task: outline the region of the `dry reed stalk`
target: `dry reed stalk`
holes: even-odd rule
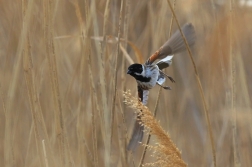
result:
[[[175,145],[172,141],[170,137],[161,126],[146,106],[139,102],[139,100],[131,95],[130,91],[125,91],[127,92],[124,92],[125,101],[124,101],[127,105],[133,109],[134,109],[137,114],[137,115],[141,116],[142,126],[144,126],[149,129],[151,134],[156,136],[158,140],[158,142],[157,146],[148,146],[155,151],[153,155],[157,157],[157,161],[153,163],[148,163],[147,165],[155,166],[157,165],[173,167],[183,167],[187,166],[185,162],[181,159],[181,154]]]
[[[2,88],[0,84],[0,96],[2,104],[4,115],[6,120],[6,106],[3,96]]]
[[[24,48],[23,57],[23,69],[25,77],[26,85],[27,89],[31,113],[33,122],[34,122],[34,128],[35,138],[37,146],[39,157],[40,162],[41,166],[43,164],[42,147],[41,143],[39,142],[41,137],[41,136],[39,133],[40,122],[39,119],[37,103],[38,99],[37,98],[37,91],[35,87],[34,80],[33,69],[30,47],[30,41],[28,36],[27,39],[27,44],[25,50]]]
[[[133,64],[134,62],[131,58],[129,54],[127,52],[125,48],[120,44],[120,48],[123,53],[124,57],[122,58],[126,58],[129,64]],[[122,75],[125,75],[125,73],[122,73]],[[124,80],[123,78],[122,80]],[[122,66],[122,68],[123,68],[123,67]],[[124,72],[125,72],[125,71],[124,70]]]
[[[119,112],[116,112],[117,118],[117,122],[122,122],[121,124],[122,128],[120,129],[118,129],[118,134],[120,134],[119,138],[121,139],[120,141],[119,139],[120,144],[121,145],[119,145],[122,156],[123,165],[121,166],[127,166],[126,162],[127,162],[128,157],[127,156],[127,150],[125,149],[127,146],[128,136],[128,132],[126,124],[124,112],[122,111],[126,111],[122,108],[122,105],[120,99],[118,98],[119,109],[121,116],[121,120],[119,117]],[[121,140],[125,139],[124,140],[122,143],[121,141]],[[126,159],[123,159],[124,158]]]
[[[53,3],[51,0],[47,0],[45,1],[44,2],[44,31],[46,46],[46,52],[49,70],[50,80],[51,85],[52,89],[55,108],[54,115],[55,113],[56,135],[58,136],[55,136],[60,149],[59,153],[61,160],[62,166],[65,166],[69,161],[69,157],[67,156],[66,149],[66,140],[64,132],[65,131],[64,127],[64,123],[62,110],[62,106],[60,98],[59,82],[58,81],[57,62],[55,52],[53,37],[53,17],[49,18],[49,16],[53,16],[52,11],[53,13]]]
[[[46,126],[45,119],[44,119],[42,110],[39,97],[38,95],[37,98],[38,99],[36,104],[38,108],[37,110],[39,111],[37,113],[38,121],[40,124],[40,128],[41,126],[44,135],[41,137],[45,137],[45,141],[47,144],[48,153],[46,154],[50,155],[47,157],[51,157],[49,156],[54,155],[53,153],[53,149],[49,141],[50,141],[49,138]],[[51,163],[54,167],[56,163],[54,158],[51,158]],[[35,83],[34,85],[36,92],[38,92]]]
[[[124,140],[128,137],[125,137],[123,132],[124,132],[125,125],[123,121],[125,120],[121,120],[119,116],[119,111],[117,112],[115,112],[115,119],[114,123],[115,123],[117,129],[118,139],[118,144],[119,142],[118,146],[120,154],[120,156],[117,156],[120,161],[120,166],[127,166],[127,161],[125,147],[126,149],[126,140]],[[121,102],[119,98],[117,98],[117,101],[119,105],[120,110],[122,110],[122,107],[120,103]]]
[[[86,5],[86,23],[89,25],[87,25],[84,30],[84,25],[83,20],[81,16],[80,8],[77,1],[75,1],[74,6],[75,4],[76,13],[79,23],[82,39],[83,48],[87,51],[83,53],[86,53],[87,55],[87,60],[89,77],[91,97],[92,108],[92,112],[91,116],[92,120],[92,133],[93,143],[93,154],[94,159],[92,160],[94,165],[94,166],[98,166],[99,163],[98,156],[97,140],[96,125],[97,124],[95,119],[96,117],[95,110],[98,111],[99,115],[100,121],[101,130],[103,139],[105,138],[104,129],[103,131],[102,124],[104,122],[102,118],[102,117],[98,103],[96,90],[95,88],[94,81],[92,73],[91,62],[91,52],[90,48],[91,48],[90,42],[88,38],[85,38],[88,34],[90,22],[91,22],[88,11],[89,11],[87,8],[88,6]],[[81,67],[85,66],[86,63],[85,62],[83,58],[86,55],[83,55],[81,61]]]
[[[4,141],[4,163],[6,167],[13,166],[14,166],[14,156],[12,147],[12,131],[13,133],[12,126],[12,118],[11,120],[12,115],[16,115],[13,110],[13,106],[15,106],[12,102],[15,96],[15,95],[17,88],[19,75],[21,70],[20,69],[22,61],[21,59],[22,57],[22,52],[26,43],[26,39],[28,30],[28,28],[30,25],[32,13],[33,6],[34,4],[34,0],[29,0],[27,3],[27,9],[25,15],[23,19],[23,24],[20,36],[18,43],[16,54],[16,60],[14,65],[13,66],[13,73],[11,79],[9,88],[8,93],[9,100],[7,102],[6,109],[6,113]]]
[[[129,20],[129,10],[130,4],[129,0],[125,0],[125,7],[124,22],[123,33],[123,37],[125,40],[126,41],[128,41],[128,36]],[[122,57],[122,61],[121,74],[121,86],[123,91],[126,91],[126,84],[125,86],[126,80],[126,62],[125,57]],[[130,56],[128,55],[126,50],[128,45],[127,44],[126,42],[122,45],[123,44],[120,44],[120,48],[122,52],[123,52],[126,57],[130,58]],[[125,162],[127,159],[127,153],[126,149],[122,150],[123,149],[119,149],[121,150],[121,155],[122,153],[125,158]],[[123,105],[123,111],[125,111],[125,105]],[[125,141],[125,146],[126,146],[126,139]],[[129,64],[133,64],[133,62]]]
[[[194,68],[194,72],[196,76],[197,83],[200,91],[201,97],[203,103],[205,114],[205,115],[207,122],[208,132],[210,137],[212,152],[213,159],[214,165],[214,167],[216,167],[216,154],[214,141],[213,136],[212,129],[209,117],[209,112],[207,108],[205,97],[202,85],[199,77],[197,68],[193,58],[192,55],[190,48],[187,42],[179,24],[175,13],[170,2],[170,0],[167,0],[169,6],[173,14],[178,27],[181,34],[183,38],[185,43],[186,43],[187,50],[189,55]]]
[[[116,103],[117,89],[117,81],[118,65],[118,57],[120,53],[120,40],[118,40],[117,43],[117,53],[115,57],[115,63],[114,72],[113,76],[114,76],[112,80],[113,83],[112,84],[114,88],[113,91],[112,108],[111,116],[110,121],[111,121],[110,130],[111,130],[110,137],[110,153],[111,155],[111,151],[113,132],[114,116]],[[118,29],[118,34],[117,39],[120,39],[121,37],[121,31],[122,17],[124,4],[124,0],[121,1],[120,10],[119,18]]]
[[[91,47],[90,43],[87,38],[85,43],[86,43],[87,48],[86,46],[88,57],[87,55],[88,69],[90,81],[90,86],[92,109],[92,132],[93,144],[94,162],[94,166],[98,166],[99,162],[98,164],[97,142],[96,129],[95,117],[94,106],[96,106],[96,111],[97,109],[98,104],[97,100],[97,96],[94,84],[94,81],[91,68],[91,53],[90,49]],[[86,35],[88,30],[86,28]],[[81,64],[84,64],[84,60],[83,63]],[[84,41],[84,36],[83,39]],[[96,93],[93,93],[94,92]]]
[[[133,42],[129,41],[126,42],[131,46],[131,47],[134,51],[135,55],[137,59],[137,62],[143,64],[141,63],[145,63],[144,62],[143,56],[141,52],[138,48]]]
[[[229,41],[230,41],[229,46],[230,57],[231,83],[231,102],[232,118],[232,132],[233,148],[234,166],[236,167],[240,167],[241,165],[239,157],[238,149],[237,132],[237,114],[235,102],[236,94],[236,81],[235,83],[236,74],[234,50],[234,33],[233,18],[234,8],[232,0],[230,0],[230,15],[229,24],[230,28]]]
[[[104,14],[103,31],[103,38],[102,53],[99,57],[98,55],[98,63],[100,67],[99,70],[100,81],[101,101],[102,99],[103,112],[104,124],[106,137],[104,141],[105,151],[105,166],[108,167],[110,166],[110,160],[111,145],[111,141],[110,136],[111,138],[112,130],[110,129],[111,115],[110,117],[111,114],[108,106],[106,86],[105,73],[105,66],[104,68],[105,63],[106,45],[107,26],[108,21],[108,17],[110,6],[110,0],[107,0],[106,3]]]
[[[46,56],[48,63],[49,72],[50,84],[52,92],[52,93],[53,98],[55,95],[53,87],[54,87],[53,79],[52,79],[53,77],[52,70],[53,72],[52,65],[50,56],[51,52],[50,54],[51,47],[49,37],[49,30],[52,28],[48,27],[51,25],[49,19],[49,0],[44,0],[43,3],[43,10],[44,8],[43,14],[44,12],[43,22],[44,40],[46,42],[45,46]],[[54,109],[55,122],[58,122],[56,119],[57,119],[57,115],[55,110]],[[53,130],[56,130],[56,133],[53,134],[59,134],[58,131],[59,128]],[[61,154],[62,153],[60,150],[60,157],[62,157]],[[55,123],[55,127],[58,127],[56,123]],[[54,105],[56,106],[55,101],[55,99],[54,101]]]
[[[123,34],[123,38],[124,38],[126,42],[122,45],[120,43],[120,47],[122,50],[121,45],[122,47],[127,49],[127,43],[126,43],[128,40],[128,30],[129,24],[128,26],[129,22],[129,8],[130,4],[129,0],[125,0],[125,7],[124,22]],[[126,89],[125,83],[126,79],[126,74],[125,76],[126,72],[125,70],[126,68],[126,64],[125,57],[123,57],[122,60],[122,70],[121,74],[122,86],[123,91],[127,90]]]
[[[37,129],[38,132],[40,128],[41,129],[42,129],[41,133],[38,133],[40,137],[41,138],[45,138],[47,142],[49,139],[45,122],[41,106],[37,88],[35,81],[36,81],[35,70],[33,64],[32,56],[31,51],[31,46],[29,37],[26,38],[28,38],[27,42],[27,46],[23,56],[23,68],[25,76],[27,86],[28,96],[29,98],[29,91],[31,91],[33,96],[31,97],[34,99],[31,99],[34,104],[32,104],[31,111],[33,116],[32,108],[33,109],[35,109],[35,117],[37,119],[32,121],[32,127]],[[50,154],[53,155],[52,147],[51,146],[49,142],[48,143],[48,149]],[[52,164],[55,166],[54,158],[52,158]],[[33,132],[29,132],[31,133],[29,138],[31,137],[32,133]],[[35,124],[35,120],[38,123]],[[39,141],[35,142],[38,143],[39,143]],[[31,101],[30,104],[31,106]],[[28,151],[27,154],[28,156]]]
[[[77,131],[76,133],[78,146],[77,155],[78,155],[77,157],[77,161],[79,165],[84,166],[88,166],[87,162],[88,160],[87,161],[87,156],[85,156],[85,151],[84,153],[85,147],[82,140],[84,137],[82,130],[81,122],[82,122],[81,120],[80,111],[84,110],[83,109],[82,99],[80,97],[78,104],[78,111],[79,111],[76,123],[76,131]],[[85,162],[87,163],[84,163]]]
[[[128,40],[128,35],[129,19],[129,14],[130,4],[129,0],[125,0],[125,6],[124,23],[123,34],[125,41],[129,41]],[[126,91],[126,84],[125,86],[126,78],[126,70],[125,70],[126,68],[126,64],[125,57],[122,57],[122,63],[121,80],[122,84],[121,84],[123,92],[124,91]],[[120,49],[122,50],[124,49],[124,51],[123,52],[125,55],[125,52],[127,48],[127,46],[128,46],[126,42],[122,45],[120,43]],[[125,111],[125,105],[122,107],[124,108],[123,111]],[[125,152],[126,154],[126,149]],[[126,48],[125,50],[124,48]],[[132,62],[131,64],[133,64]]]
[[[148,146],[150,141],[151,135],[149,132],[147,140],[145,144],[144,150],[139,164],[139,167],[141,167],[144,161]],[[158,105],[159,102],[162,89],[161,86],[158,91],[157,99],[155,104],[154,111],[154,117],[156,117]],[[172,32],[172,28],[173,24],[174,16],[172,15],[170,26],[169,33],[169,39],[171,36]],[[174,0],[173,3],[173,8],[175,11],[175,8],[176,0]]]
[[[79,71],[83,72],[83,66],[81,66],[82,64],[83,57],[82,55],[79,61],[78,61],[76,66],[74,70],[74,73],[70,80],[70,84],[68,85],[64,96],[63,95],[64,99],[62,100],[62,104],[65,105],[64,108],[68,107],[66,106],[68,98],[68,96],[71,90],[72,87],[73,89],[74,82],[78,74],[78,70]],[[83,23],[79,7],[78,1],[76,0],[75,1],[71,1],[75,8],[75,12],[77,17],[80,29],[80,32],[78,33],[82,34],[82,29],[84,29],[80,27],[82,26],[81,24]],[[58,37],[60,36],[53,38],[56,39],[71,38],[71,37],[73,38],[80,37],[81,39],[82,35],[75,36],[67,35],[69,36],[64,36]],[[81,73],[80,77],[80,81],[84,80],[81,78],[83,78],[83,74]],[[82,44],[80,40],[81,46]]]
[[[45,142],[46,141],[42,140],[43,151],[44,155],[45,166],[48,167],[49,167],[48,162],[46,150],[45,146]]]
[[[64,165],[65,167],[67,163],[68,165],[69,163],[69,159],[67,149],[67,140],[65,136],[65,129],[63,113],[62,109],[62,105],[60,97],[59,83],[58,78],[57,63],[55,51],[53,39],[53,34],[51,34],[52,53],[53,61],[53,77],[55,86],[54,87],[56,95],[56,99],[54,100],[57,100],[58,113],[60,126],[61,131],[60,136],[61,146],[63,151],[64,161],[63,159]]]
[[[83,137],[83,142],[85,147],[90,159],[89,159],[91,162],[92,166],[96,166],[95,165],[94,159],[90,150],[88,147],[88,146],[85,139]]]
[[[92,110],[92,129],[93,147],[93,158],[91,161],[93,165],[94,166],[98,166],[99,163],[98,158],[97,142],[95,120],[94,104],[96,107],[96,109],[100,115],[100,117],[101,125],[102,127],[103,118],[100,113],[100,109],[98,104],[97,95],[96,91],[95,90],[94,81],[92,73],[91,62],[91,51],[90,49],[91,47],[89,39],[88,39],[83,36],[87,36],[88,34],[91,23],[91,17],[89,17],[89,10],[88,5],[86,0],[85,2],[85,6],[86,14],[85,12],[86,18],[86,22],[88,25],[83,29],[84,28],[83,25],[84,25],[81,17],[79,6],[76,7],[77,12],[77,16],[79,20],[80,24],[80,28],[82,32],[82,41],[83,45],[85,43],[84,47],[87,51],[88,73],[89,73],[90,83],[91,97],[93,109]],[[101,127],[101,128],[103,139],[105,138],[105,135],[103,131],[103,128]],[[92,155],[90,151],[88,151],[88,148],[86,144],[86,146],[87,150],[90,156]],[[82,60],[82,65],[84,65],[84,60]]]
[[[76,125],[78,148],[78,155],[77,159],[79,160],[79,165],[84,166],[88,165],[86,164],[82,164],[83,160],[85,163],[85,159],[81,156],[83,152],[83,148],[86,147],[82,145],[82,139],[85,140],[82,132],[81,123],[81,117],[79,116],[77,116],[77,121]],[[70,83],[67,87],[67,89],[64,97],[63,104],[66,104],[65,100],[66,101],[72,87],[73,87],[74,81],[78,73],[77,73],[80,69],[80,81],[82,81],[83,81],[83,61],[83,56],[81,56],[80,61],[78,61],[76,68],[75,68],[73,77],[71,79]],[[79,5],[77,0],[73,1],[70,2],[72,2],[74,7],[75,7],[75,13],[78,20],[79,25],[80,37],[82,37],[83,27],[83,20],[81,14]],[[78,108],[79,112],[78,115],[80,115],[80,111],[82,111],[82,104],[83,100],[82,95],[80,99],[79,98],[79,103]],[[83,45],[82,39],[80,42],[81,46]],[[82,82],[81,83],[81,87],[83,87],[83,86]],[[81,47],[81,52],[83,49],[83,47]],[[81,92],[83,89],[84,88],[81,88]],[[87,23],[90,24],[90,22]]]
[[[34,121],[32,121],[31,126],[29,132],[28,145],[27,152],[25,158],[24,166],[27,166],[27,162],[28,156],[30,152],[29,152],[31,144],[29,143],[31,143],[31,139],[33,134],[34,126]]]

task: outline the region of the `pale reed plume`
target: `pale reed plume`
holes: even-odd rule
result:
[[[131,95],[130,91],[127,91],[123,93],[125,100],[124,102],[136,112],[138,116],[141,116],[141,126],[143,126],[148,129],[149,129],[151,134],[156,136],[158,140],[158,142],[156,146],[148,146],[153,152],[154,157],[156,157],[156,162],[150,163],[145,164],[145,165],[154,166],[177,167],[184,167],[188,165],[182,160],[180,151],[178,149],[172,141],[168,133],[163,129],[159,123],[154,117],[150,110],[145,106],[136,98]]]

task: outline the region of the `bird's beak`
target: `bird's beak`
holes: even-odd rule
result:
[[[131,74],[131,71],[129,70],[128,69],[127,74]]]

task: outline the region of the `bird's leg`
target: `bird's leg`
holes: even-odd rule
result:
[[[166,77],[170,79],[171,82],[175,83],[175,80],[170,76],[164,73],[163,71],[159,70],[159,72],[166,76]]]
[[[167,86],[160,85],[159,83],[156,84],[167,90],[171,90],[171,87]]]

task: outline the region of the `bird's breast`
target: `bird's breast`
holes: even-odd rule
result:
[[[156,84],[158,77],[159,73],[159,69],[157,65],[149,65],[145,67],[145,77],[150,78],[150,81],[148,82],[142,83],[144,82],[140,82],[137,84],[143,85],[141,86],[145,89],[149,89],[153,88]]]

